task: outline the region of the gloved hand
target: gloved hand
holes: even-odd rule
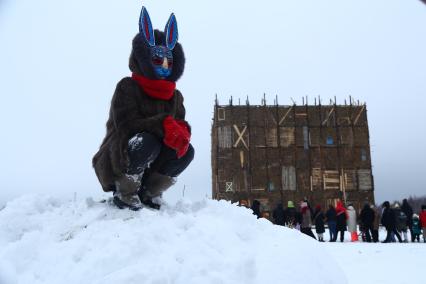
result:
[[[164,136],[163,142],[168,146],[173,149],[177,152],[177,157],[180,158],[185,155],[187,151],[189,146],[190,136],[189,130],[187,125],[184,121],[180,120],[175,120],[172,116],[168,116],[163,120]]]
[[[180,127],[182,132],[183,138],[182,142],[177,152],[178,159],[184,156],[188,150],[191,134],[189,131],[189,130],[188,126],[186,122],[181,120],[176,120],[177,123]]]

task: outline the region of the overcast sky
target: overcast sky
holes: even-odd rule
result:
[[[264,91],[270,104],[278,94],[280,104],[292,104],[291,98],[301,105],[303,96],[320,96],[326,101],[335,96],[340,104],[350,96],[367,103],[377,201],[426,194],[426,149],[423,145],[426,139],[426,7],[416,0],[368,0],[228,1],[163,1],[143,1],[150,14],[154,28],[163,29],[171,11],[176,13],[180,36],[187,60],[185,73],[177,85],[185,97],[187,117],[193,128],[193,144],[196,150],[195,160],[181,176],[176,186],[167,193],[166,200],[175,200],[182,195],[182,188],[186,186],[185,196],[195,200],[211,195],[210,132],[215,93],[223,104],[233,95],[235,101],[248,95],[252,104],[260,104]],[[104,137],[110,102],[116,83],[123,77],[129,75],[128,64],[132,38],[137,32],[141,1],[116,1],[2,0],[0,4],[0,130],[0,203],[23,194],[34,192],[69,198],[76,192],[79,197],[102,197],[102,192],[91,166],[91,159]]]

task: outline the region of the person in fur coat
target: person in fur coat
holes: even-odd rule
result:
[[[113,201],[116,206],[136,210],[145,205],[159,210],[159,205],[152,200],[159,196],[175,183],[176,177],[183,172],[193,159],[194,155],[194,149],[190,143],[191,131],[189,124],[185,119],[185,111],[182,94],[176,89],[176,82],[183,74],[185,59],[182,47],[178,42],[178,32],[176,18],[172,13],[167,23],[164,32],[153,30],[150,18],[146,8],[142,7],[139,22],[139,32],[133,39],[129,65],[132,75],[123,79],[118,83],[112,99],[109,114],[109,118],[106,124],[106,135],[98,151],[93,158],[92,163],[101,186],[105,192],[113,192]]]

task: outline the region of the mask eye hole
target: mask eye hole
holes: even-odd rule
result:
[[[156,55],[154,57],[153,55],[152,61],[154,65],[159,65],[163,64],[163,58]]]
[[[170,69],[173,65],[173,58],[171,57],[167,57],[168,61],[168,66]]]

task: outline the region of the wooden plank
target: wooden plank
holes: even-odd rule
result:
[[[244,168],[244,151],[240,151],[240,162],[241,168]]]
[[[295,191],[296,189],[296,174],[295,169],[293,166],[289,166],[289,167],[284,166],[283,168],[282,166],[282,178],[283,190],[288,190]]]
[[[325,190],[332,189],[341,189],[341,181],[340,176],[338,171],[325,170],[323,175],[324,187]]]
[[[360,111],[356,117],[354,121],[354,125],[356,125],[361,115],[365,108],[365,105],[363,105]]]
[[[226,119],[225,114],[225,109],[223,108],[219,108],[218,107],[217,112],[218,121],[224,121]]]
[[[281,125],[290,113],[293,108],[293,107],[294,106],[290,107],[286,113],[281,119],[278,124],[279,125]]]
[[[278,147],[277,133],[277,129],[275,128],[271,128],[267,130],[266,145],[269,147]]]
[[[357,189],[357,185],[356,172],[355,170],[344,170],[344,175],[343,173],[345,189],[349,191],[352,191]]]
[[[237,140],[234,144],[234,147],[237,147],[241,139],[242,144],[246,147],[247,150],[249,150],[248,146],[245,141],[243,137],[247,129],[247,125],[246,127],[245,125],[242,131],[241,132],[237,126],[237,125],[234,124],[233,126],[238,136]]]
[[[219,148],[231,148],[232,146],[232,134],[230,126],[221,126],[223,127],[218,127],[218,132]]]
[[[321,168],[312,168],[312,173],[311,180],[312,188],[315,189],[319,189],[321,186]]]
[[[322,123],[323,126],[326,125],[326,124],[328,121],[331,115],[334,111],[334,107],[333,107],[328,114],[326,118]]]
[[[295,144],[295,137],[294,133],[295,129],[294,127],[280,127],[280,143],[281,147],[288,147]]]
[[[309,131],[307,126],[303,126],[303,141],[304,149],[307,150],[309,149]]]
[[[357,171],[359,184],[359,189],[362,190],[369,191],[367,190],[372,190],[372,187],[371,170],[361,169]]]

